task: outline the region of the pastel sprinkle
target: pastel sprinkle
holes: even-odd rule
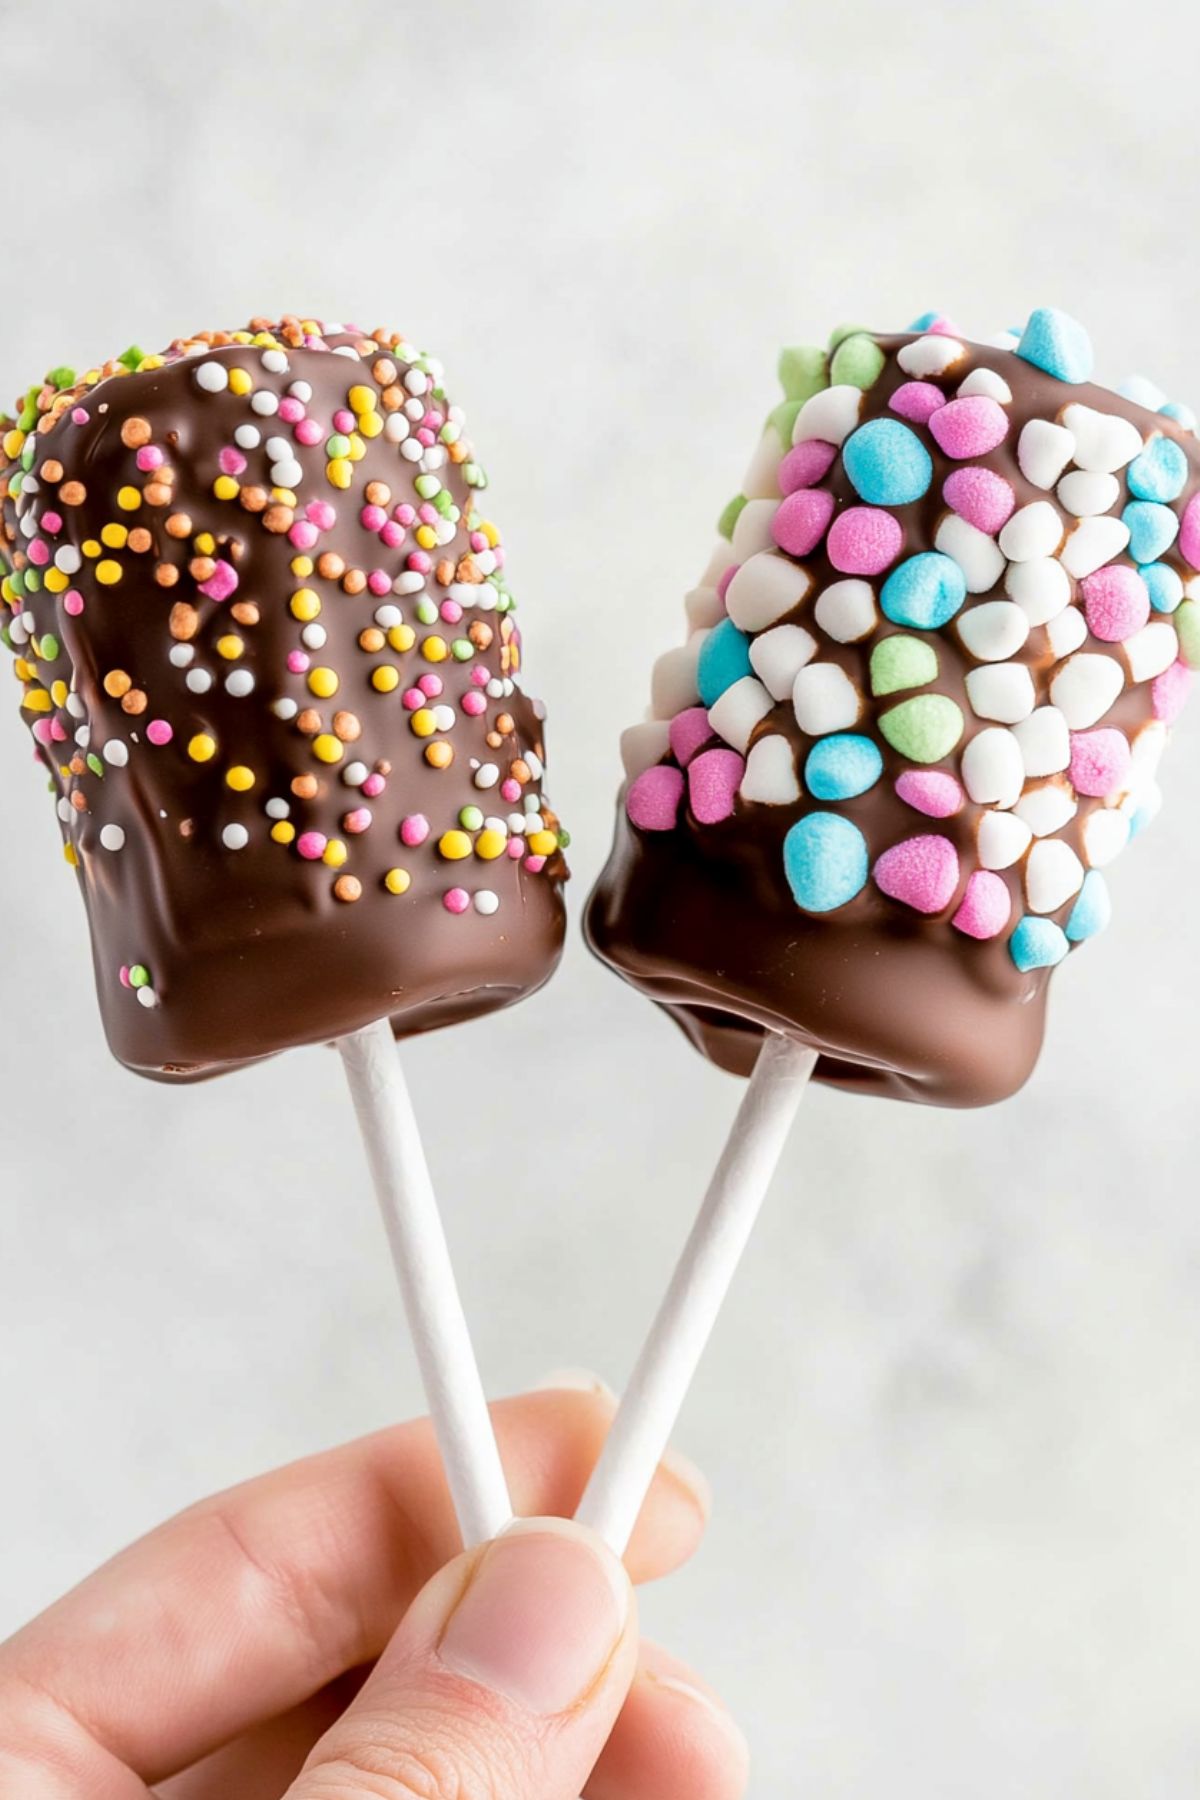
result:
[[[1001,933],[1010,922],[1012,901],[1008,886],[998,874],[984,870],[977,870],[969,877],[962,900],[951,921],[952,925],[964,934],[981,941],[993,938]]]
[[[959,859],[953,843],[941,834],[921,834],[902,841],[885,851],[876,861],[873,872],[874,880],[882,892],[919,912],[929,915],[942,911],[950,902],[957,888],[959,877]]]
[[[738,790],[744,773],[745,763],[742,756],[728,749],[716,748],[699,754],[688,766],[687,776],[690,807],[698,821],[704,824],[716,824],[732,815]]]
[[[937,654],[927,640],[901,635],[891,635],[878,641],[871,653],[869,668],[871,690],[877,697],[926,685],[937,677],[939,666]]]
[[[1101,933],[1111,921],[1112,907],[1110,892],[1104,877],[1096,870],[1091,870],[1085,877],[1077,899],[1067,921],[1064,935],[1073,943],[1085,941]]]
[[[839,733],[821,739],[811,748],[805,764],[804,777],[809,791],[819,800],[827,802],[852,798],[867,792],[879,779],[883,766],[882,756],[873,739],[857,734]]]
[[[1109,564],[1084,577],[1080,585],[1088,627],[1094,636],[1105,642],[1122,642],[1144,626],[1151,612],[1150,593],[1144,580],[1136,570],[1120,564]]]
[[[847,507],[835,517],[828,533],[827,554],[834,569],[848,575],[878,575],[890,566],[903,548],[904,535],[902,526],[892,513],[876,507]]]
[[[780,490],[786,496],[798,490],[812,487],[827,474],[837,455],[836,446],[818,439],[808,439],[794,446],[784,457],[779,466],[778,475]]]
[[[1077,792],[1089,797],[1104,798],[1115,793],[1128,783],[1131,765],[1130,745],[1124,734],[1112,727],[1071,734],[1070,778]]]
[[[1014,964],[1023,973],[1046,967],[1056,966],[1069,954],[1070,945],[1064,930],[1051,920],[1027,914],[1020,920],[1009,941],[1009,951]]]
[[[799,489],[786,497],[779,506],[772,524],[772,535],[776,543],[790,555],[803,556],[814,550],[824,537],[834,510],[834,498],[826,489]]]
[[[1136,499],[1157,502],[1169,502],[1178,498],[1187,483],[1188,467],[1186,453],[1174,439],[1159,435],[1152,438],[1128,467],[1126,479],[1130,490]]]
[[[962,570],[949,556],[936,552],[923,552],[909,558],[898,566],[887,579],[881,591],[880,604],[884,613],[894,623],[924,630],[937,630],[955,616],[966,598],[966,582]]]
[[[684,792],[684,777],[680,770],[670,765],[657,765],[644,771],[630,784],[626,798],[626,810],[631,823],[639,829],[649,831],[669,831],[675,827]]]
[[[929,817],[944,818],[956,815],[966,803],[963,792],[957,780],[947,772],[930,769],[904,770],[895,781],[895,790],[899,798],[914,809]]]
[[[1005,440],[1009,427],[1008,417],[1000,403],[986,396],[975,395],[952,401],[932,414],[929,421],[929,430],[943,452],[954,460],[962,461],[986,455]]]
[[[889,407],[901,417],[913,423],[926,425],[933,413],[946,405],[946,397],[942,390],[931,382],[911,381],[900,385],[889,399]]]
[[[701,647],[697,671],[698,695],[706,707],[711,707],[730,686],[752,673],[749,651],[751,640],[729,619],[725,619],[708,634]]]
[[[929,453],[914,432],[898,420],[882,418],[866,423],[848,437],[842,447],[843,462],[850,481],[861,498],[873,506],[892,506],[912,503],[926,494],[932,480],[933,466]]]
[[[1090,380],[1094,367],[1094,352],[1089,335],[1081,325],[1067,314],[1055,308],[1040,308],[1031,313],[1017,345],[1015,354],[1063,382],[1075,384]]]
[[[969,523],[989,535],[995,535],[1002,529],[1015,509],[1016,499],[1013,489],[1006,479],[995,471],[982,467],[972,467],[953,470],[943,485],[943,495],[948,505]]]
[[[880,716],[879,729],[886,740],[898,753],[919,764],[933,764],[948,756],[960,741],[964,728],[963,714],[956,702],[946,696],[931,694],[916,696],[904,701]]]
[[[706,707],[700,706],[686,709],[677,715],[670,722],[668,734],[671,751],[679,765],[684,768],[714,735]]]
[[[802,910],[819,914],[830,912],[852,900],[866,884],[869,864],[866,841],[861,831],[840,813],[813,812],[800,819],[789,829],[783,844],[784,871],[795,902]]]
[[[1180,522],[1172,507],[1153,501],[1135,500],[1126,505],[1121,517],[1129,532],[1129,553],[1136,563],[1152,563],[1163,555],[1174,542],[1180,528]]]

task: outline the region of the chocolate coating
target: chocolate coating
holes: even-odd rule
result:
[[[503,551],[475,496],[485,481],[433,364],[399,339],[292,320],[177,342],[163,358],[40,396],[37,426],[6,434],[0,557],[26,711],[51,778],[88,914],[100,1005],[111,1050],[128,1067],[154,1077],[193,1078],[346,1032],[389,1014],[399,1035],[418,1033],[511,1004],[547,980],[562,953],[565,837],[541,796],[542,710],[519,688],[520,641],[502,571]]]
[[[983,664],[968,651],[958,628],[974,608],[1006,596],[1003,583],[970,594],[959,616],[936,631],[895,625],[884,618],[858,642],[836,642],[813,617],[816,601],[829,584],[848,579],[845,564],[833,566],[825,532],[813,551],[790,558],[813,582],[804,599],[769,625],[802,625],[817,639],[816,659],[843,669],[862,699],[858,722],[844,728],[871,738],[882,756],[882,776],[864,793],[825,804],[806,789],[802,773],[816,737],[800,729],[790,696],[776,701],[751,730],[745,752],[767,737],[781,736],[790,747],[800,795],[789,803],[765,804],[738,793],[727,816],[703,822],[687,794],[667,829],[636,825],[620,803],[612,853],[586,908],[585,936],[596,955],[666,1011],[698,1049],[721,1067],[743,1075],[753,1066],[764,1029],[786,1032],[820,1052],[816,1078],[855,1091],[942,1105],[981,1105],[1004,1099],[1026,1082],[1041,1049],[1051,967],[1021,970],[1011,954],[1007,929],[982,941],[951,924],[978,863],[980,819],[994,809],[969,797],[953,817],[925,818],[896,794],[896,779],[914,767],[879,731],[879,717],[916,692],[949,696],[963,712],[965,734],[953,753],[931,767],[961,776],[961,751],[994,720],[974,714],[965,678]],[[822,914],[801,909],[784,878],[784,839],[799,819],[833,809],[860,829],[874,867],[882,851],[923,831],[950,840],[959,861],[953,895],[931,915],[889,896],[870,878],[848,902]],[[1011,389],[1004,442],[969,463],[994,471],[1011,484],[1017,509],[1056,495],[1029,482],[1016,457],[1022,428],[1031,419],[1054,421],[1076,404],[1133,422],[1144,439],[1155,433],[1179,443],[1187,459],[1187,480],[1171,505],[1178,516],[1200,486],[1196,436],[1176,422],[1093,385],[1064,383],[1008,351],[966,343],[964,355],[947,374],[923,376],[949,400],[973,369],[997,370]],[[946,456],[925,424],[911,426],[932,460],[934,477],[920,500],[886,507],[903,528],[902,559],[934,550],[938,530],[951,513],[942,492],[948,475],[967,464]],[[1082,648],[1118,661],[1124,690],[1099,725],[1118,729],[1135,744],[1147,726],[1159,733],[1167,704],[1154,683],[1136,680],[1120,643],[1090,639]],[[878,643],[895,634],[915,637],[937,650],[936,676],[873,695],[869,660]],[[898,416],[888,405],[898,387],[915,379],[895,359],[914,335],[877,336],[882,369],[865,393],[859,423]],[[1064,659],[1039,623],[1006,659],[1028,670],[1040,708]],[[1071,793],[1078,811],[1056,834],[1089,867],[1084,828],[1101,806],[1135,808],[1133,791],[1100,797]],[[839,454],[814,486],[832,496],[831,521],[863,502]],[[1014,924],[1026,909],[1024,858],[995,872],[1008,888]],[[1195,576],[1175,546],[1160,557],[1186,583]],[[1110,512],[1117,518],[1132,497],[1122,472]],[[658,759],[685,774],[696,750]],[[1065,927],[1076,896],[1043,917]],[[700,729],[698,749],[720,744],[719,734]],[[1123,552],[1107,561],[1133,569],[1133,557]],[[869,577],[877,600],[887,571]],[[711,618],[725,613],[714,594]]]

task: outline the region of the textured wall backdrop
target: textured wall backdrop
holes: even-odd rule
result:
[[[644,706],[650,658],[669,642],[773,392],[775,350],[850,317],[886,329],[939,305],[981,334],[1054,302],[1086,319],[1108,379],[1140,367],[1175,394],[1200,396],[1195,132],[1182,98],[1200,49],[1200,13],[1162,0],[897,7],[884,0],[562,5],[299,0],[279,7],[0,0],[3,161],[0,390],[10,395],[45,368],[280,308],[394,323],[444,357],[486,455],[527,636],[531,678],[551,704],[551,790],[575,834],[575,910],[607,847],[620,727]],[[1177,1800],[1196,1785],[1200,1651],[1200,1273],[1194,1035],[1200,719],[1185,722],[1165,773],[1169,804],[1150,841],[1116,871],[1116,926],[1058,975],[1048,1045],[1031,1089],[997,1112],[958,1116],[815,1093],[686,1415],[680,1440],[713,1474],[719,1506],[698,1564],[647,1600],[649,1625],[695,1658],[736,1705],[757,1746],[759,1795]],[[92,998],[82,913],[11,696],[0,717],[3,870],[0,1342],[0,1629],[10,1628],[122,1541],[205,1490],[417,1409],[420,1400],[336,1062],[318,1049],[188,1092],[142,1084],[107,1060]],[[407,1056],[490,1385],[504,1391],[569,1360],[623,1379],[738,1093],[575,945],[554,987],[518,1011],[417,1045]]]

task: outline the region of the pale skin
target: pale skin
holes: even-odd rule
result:
[[[670,1461],[658,1473],[624,1566],[579,1528],[567,1526],[612,1415],[603,1391],[560,1388],[499,1403],[493,1415],[518,1514],[531,1521],[493,1547],[462,1556],[432,1432],[425,1420],[400,1426],[249,1482],[191,1508],[114,1558],[0,1648],[0,1794],[28,1800],[552,1800],[740,1800],[748,1780],[744,1740],[721,1704],[691,1670],[639,1636],[631,1587],[683,1564],[700,1543],[708,1511],[701,1480]]]

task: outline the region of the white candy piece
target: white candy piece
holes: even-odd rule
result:
[[[1012,402],[1012,393],[1008,384],[999,373],[989,368],[979,367],[972,371],[957,388],[956,397],[961,398],[978,395],[994,399],[1002,406]]]
[[[1008,662],[991,664],[970,671],[965,678],[965,685],[972,708],[978,717],[1009,725],[1015,724],[1029,717],[1037,702],[1031,671],[1024,664]],[[1022,760],[1022,777],[1025,768]]]
[[[1063,413],[1063,424],[1075,435],[1076,447],[1073,460],[1083,471],[1112,474],[1123,468],[1142,451],[1143,445],[1141,434],[1131,422],[1118,415],[1105,413],[1078,403],[1067,405]]]
[[[822,591],[815,602],[814,613],[817,624],[833,640],[842,643],[857,642],[870,635],[877,625],[877,614],[874,592],[867,580],[848,578],[833,583]]]
[[[991,811],[983,814],[980,820],[977,835],[977,854],[982,867],[994,871],[1009,868],[1019,861],[1030,844],[1032,836],[1029,826],[1011,812]]]
[[[220,838],[225,847],[234,850],[240,850],[246,847],[249,841],[249,833],[246,827],[239,823],[230,823],[224,827]]]
[[[1047,623],[1046,631],[1052,652],[1057,661],[1073,654],[1088,638],[1088,630],[1085,617],[1079,607],[1069,606]]]
[[[1109,512],[1120,498],[1120,485],[1114,474],[1096,473],[1076,469],[1063,476],[1057,487],[1057,498],[1066,511],[1074,517],[1084,518]]]
[[[1005,590],[1013,601],[1022,608],[1031,626],[1046,624],[1060,614],[1069,605],[1072,595],[1070,578],[1057,558],[1039,558],[1030,561],[1010,564],[1005,577]]]
[[[943,374],[966,356],[964,345],[951,337],[932,334],[917,339],[901,348],[897,356],[898,365],[909,375],[917,379]]]
[[[817,641],[808,630],[801,626],[790,624],[776,627],[755,638],[749,650],[750,662],[761,682],[776,701],[786,700],[793,691],[796,674],[816,656],[818,646]]]
[[[850,728],[857,723],[861,710],[861,697],[845,672],[836,663],[816,662],[804,667],[796,677],[792,696],[797,723],[804,732],[815,737]]]
[[[1033,486],[1047,490],[1053,487],[1071,460],[1075,449],[1074,435],[1065,428],[1046,420],[1034,419],[1025,424],[1018,441],[1017,460],[1022,473]]]
[[[1064,530],[1062,517],[1049,501],[1037,501],[1019,509],[1012,515],[1000,532],[999,546],[1005,557],[1018,562],[1054,557],[1062,542]]]
[[[744,756],[756,726],[772,709],[774,701],[761,682],[748,675],[731,684],[708,710],[708,718],[715,732],[729,745]]]
[[[1179,654],[1179,641],[1174,627],[1165,621],[1152,620],[1121,644],[1128,665],[1130,680],[1134,683],[1152,680],[1172,666]]]
[[[1026,719],[1014,726],[1014,734],[1020,747],[1027,777],[1043,777],[1064,771],[1070,766],[1071,752],[1069,728],[1061,711],[1056,706],[1040,706]]]
[[[111,822],[102,826],[99,835],[100,844],[106,850],[112,852],[120,851],[124,847],[126,836],[124,829],[118,825]]]
[[[1126,548],[1130,536],[1129,527],[1119,518],[1103,515],[1080,520],[1072,527],[1060,552],[1060,560],[1068,573],[1078,579],[1085,577],[1112,560]]]
[[[697,677],[699,653],[707,632],[699,631],[691,636],[685,645],[670,649],[656,659],[651,672],[651,708],[654,718],[670,721],[678,712],[697,703],[699,696]]]
[[[1021,795],[1025,777],[1024,765],[1019,746],[1011,731],[999,726],[993,726],[980,731],[967,745],[961,759],[962,779],[970,798],[979,804],[992,804],[1005,808],[1011,807]]]
[[[1131,786],[1151,781],[1156,774],[1168,741],[1168,729],[1162,721],[1149,721],[1139,729],[1131,742]]]
[[[1143,814],[1143,826],[1153,821],[1161,810],[1164,798],[1161,787],[1156,783],[1152,782],[1129,795],[1121,804],[1121,812],[1125,814],[1131,823],[1138,814]]]
[[[689,632],[699,629],[710,629],[716,626],[725,615],[725,608],[715,587],[702,586],[691,589],[685,597],[685,611]]]
[[[1102,809],[1090,814],[1083,825],[1083,844],[1089,867],[1104,868],[1117,857],[1127,845],[1130,831],[1128,819],[1118,810]]]
[[[769,498],[778,506],[779,494],[778,468],[784,452],[784,447],[778,433],[773,425],[768,425],[744,477],[740,491],[750,500]]]
[[[960,614],[956,622],[959,637],[967,650],[979,661],[1000,662],[1012,657],[1026,642],[1030,629],[1030,621],[1022,608],[1011,601],[989,601]]]
[[[1059,831],[1075,817],[1078,809],[1077,799],[1067,785],[1051,781],[1026,791],[1012,811],[1025,822],[1037,838],[1049,836]]]
[[[808,571],[777,552],[760,552],[744,563],[730,582],[725,598],[728,615],[739,629],[752,633],[764,630],[798,606],[807,596],[814,584]]]
[[[622,731],[620,738],[620,752],[626,778],[631,780],[662,760],[669,750],[669,730],[666,722],[654,720],[640,722]]]
[[[731,553],[726,562],[744,563],[755,554],[775,548],[772,527],[779,501],[768,499],[753,499],[742,509],[733,528]]]
[[[864,401],[863,389],[843,384],[829,387],[810,397],[801,408],[793,427],[792,445],[813,439],[818,439],[839,446],[859,422]]]
[[[741,796],[746,800],[775,805],[792,804],[801,797],[801,788],[796,775],[794,758],[791,746],[785,737],[773,734],[762,738],[750,749],[740,789]]]
[[[1072,656],[1055,676],[1050,687],[1050,699],[1062,712],[1071,731],[1084,730],[1095,724],[1108,712],[1125,685],[1124,674],[1115,658],[1099,653],[1083,653]]]
[[[1004,574],[1005,560],[994,539],[951,511],[943,519],[935,535],[935,549],[955,561],[963,572],[968,593],[984,593],[995,587]]]
[[[128,745],[121,739],[110,739],[102,747],[102,757],[105,763],[112,767],[126,767],[129,761],[129,752]]]
[[[1068,844],[1060,839],[1050,839],[1035,843],[1029,854],[1025,868],[1025,886],[1027,902],[1031,911],[1041,914],[1049,914],[1059,909],[1078,892],[1083,882],[1085,871],[1078,857]]]

